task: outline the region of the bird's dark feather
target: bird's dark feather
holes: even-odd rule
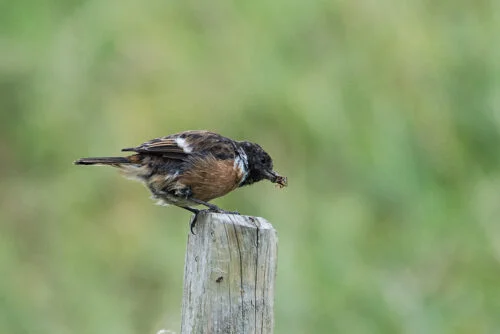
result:
[[[136,147],[122,149],[122,151],[133,151],[138,153],[157,154],[164,156],[166,158],[181,160],[186,160],[189,155],[194,154],[204,155],[209,154],[214,156],[219,159],[234,159],[236,154],[236,148],[232,140],[212,132],[200,130],[191,130],[151,140]],[[183,140],[188,149],[179,146],[178,140],[179,138]]]

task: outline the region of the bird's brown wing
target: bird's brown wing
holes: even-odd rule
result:
[[[176,140],[176,138],[163,137],[157,138],[144,143],[136,147],[130,148],[125,148],[121,151],[131,151],[139,153],[146,154],[160,155],[166,158],[178,160],[185,160],[190,153],[183,148],[179,144]]]
[[[204,154],[208,153],[221,158],[234,158],[234,148],[230,139],[209,131],[199,130],[192,130],[154,139],[144,143],[136,147],[122,149],[122,151],[133,151],[138,153],[162,155],[164,157],[172,159],[183,160],[187,159],[191,154]]]

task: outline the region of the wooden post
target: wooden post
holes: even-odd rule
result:
[[[234,333],[238,334],[255,333],[269,334],[273,332],[274,321],[273,317],[274,289],[277,260],[277,234],[271,224],[262,218],[227,214],[208,213],[199,215],[194,231],[195,235],[190,234],[188,238],[185,265],[182,313],[181,334],[214,333]]]

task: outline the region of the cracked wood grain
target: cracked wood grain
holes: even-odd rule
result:
[[[262,218],[227,214],[207,213],[199,216],[195,229],[195,235],[190,234],[188,238],[185,264],[182,312],[181,334],[202,333],[233,333],[237,334],[256,333],[272,334],[274,322],[273,317],[274,289],[277,260],[277,235],[271,224]]]

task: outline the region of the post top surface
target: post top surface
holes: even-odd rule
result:
[[[236,214],[216,213],[208,212],[210,213],[200,213],[200,216],[198,217],[198,221],[205,220],[209,220],[216,221],[221,224],[229,224],[234,225],[234,224],[242,226],[249,228],[266,229],[274,229],[274,227],[265,219],[261,217],[241,215]]]

